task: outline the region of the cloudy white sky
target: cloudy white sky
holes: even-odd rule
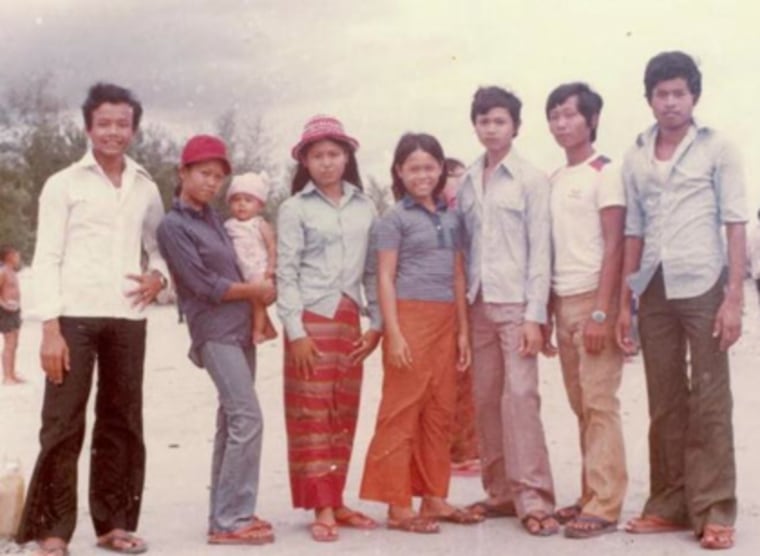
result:
[[[755,121],[760,95],[760,37],[756,30],[760,6],[752,0],[469,0],[0,0],[0,87],[51,71],[59,93],[75,107],[94,80],[112,80],[134,88],[146,106],[146,122],[163,124],[179,135],[211,130],[216,115],[233,106],[245,117],[261,116],[274,141],[274,157],[284,161],[306,118],[316,113],[335,113],[362,144],[358,157],[364,171],[385,181],[391,152],[400,134],[407,130],[432,132],[441,140],[447,153],[471,161],[479,152],[468,118],[470,97],[478,85],[497,84],[513,89],[523,100],[523,125],[516,148],[548,171],[563,161],[547,130],[542,106],[550,89],[564,81],[581,79],[589,82],[606,98],[598,147],[618,158],[638,131],[650,123],[651,115],[643,97],[642,72],[648,58],[663,50],[682,49],[696,56],[705,77],[698,117],[728,132],[745,153],[752,209],[760,205],[760,131]]]

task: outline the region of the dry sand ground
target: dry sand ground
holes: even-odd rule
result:
[[[405,534],[380,528],[371,532],[342,530],[340,542],[320,545],[311,541],[306,528],[311,515],[291,508],[287,474],[281,376],[281,342],[268,343],[260,349],[257,388],[266,420],[258,514],[274,523],[278,541],[266,547],[211,547],[205,544],[208,481],[216,401],[213,387],[205,372],[194,368],[186,357],[188,338],[185,326],[178,324],[174,307],[150,308],[145,387],[145,428],[148,451],[147,479],[139,532],[149,541],[151,555],[240,554],[250,552],[287,555],[320,554],[418,554],[520,555],[550,553],[573,555],[602,554],[670,555],[699,553],[699,547],[689,532],[650,536],[635,536],[621,532],[586,541],[570,540],[560,536],[539,539],[526,534],[515,519],[498,519],[474,526],[443,525],[440,535],[426,536]],[[756,555],[760,549],[760,449],[757,433],[760,416],[760,319],[754,287],[747,282],[746,295],[745,336],[732,350],[735,432],[739,482],[739,513],[736,555]],[[40,407],[44,381],[37,360],[40,325],[29,318],[22,329],[19,357],[20,373],[29,381],[22,386],[0,387],[0,454],[20,459],[27,479],[36,458]],[[576,424],[566,401],[557,361],[541,359],[542,410],[559,504],[571,503],[578,492],[579,468]],[[640,510],[648,488],[646,399],[642,366],[639,358],[626,365],[621,393],[630,482],[622,520],[630,518]],[[357,500],[358,484],[379,398],[381,370],[377,351],[366,363],[360,419],[346,494],[347,502],[382,521],[385,507]],[[88,457],[80,458],[80,516],[71,549],[74,555],[98,554],[88,516],[87,497]],[[481,498],[482,492],[478,478],[453,478],[450,499],[462,504]],[[12,545],[0,543],[0,553],[15,549]]]

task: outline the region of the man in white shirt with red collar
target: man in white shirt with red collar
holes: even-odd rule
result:
[[[91,88],[82,109],[91,147],[82,159],[48,178],[41,193],[33,273],[43,329],[40,357],[47,379],[42,412],[41,448],[32,479],[17,541],[38,540],[41,554],[65,556],[77,519],[77,462],[85,434],[85,413],[97,360],[97,392],[91,450],[89,500],[98,546],[120,552],[139,553],[148,549],[145,542],[131,533],[137,528],[144,479],[145,457],[142,428],[142,387],[146,329],[144,309],[165,285],[168,272],[156,245],[155,232],[164,211],[158,189],[145,170],[125,155],[138,128],[143,108],[128,89],[100,82]],[[149,272],[142,273],[141,251],[147,252]]]

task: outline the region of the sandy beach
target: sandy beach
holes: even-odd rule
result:
[[[195,368],[187,358],[188,336],[185,324],[178,324],[175,306],[157,306],[146,310],[149,321],[144,398],[145,432],[148,452],[147,475],[139,532],[150,544],[150,555],[241,554],[252,550],[263,555],[342,554],[468,554],[474,556],[508,553],[513,556],[544,553],[568,554],[666,555],[697,554],[700,550],[691,533],[637,536],[621,532],[590,540],[569,540],[560,535],[547,538],[530,537],[515,519],[496,519],[474,526],[442,525],[440,535],[410,535],[381,528],[368,532],[342,529],[339,543],[319,544],[312,541],[306,527],[312,518],[308,512],[292,510],[288,485],[281,374],[282,342],[265,343],[259,350],[257,389],[265,417],[262,475],[257,513],[274,524],[278,540],[265,547],[213,547],[205,544],[208,484],[216,402],[215,391],[205,371]],[[760,478],[751,470],[760,468],[760,443],[754,445],[760,420],[760,314],[754,284],[745,283],[746,306],[743,337],[732,349],[735,439],[739,482],[739,514],[735,555],[755,555],[760,548]],[[28,382],[19,386],[0,387],[0,457],[19,458],[25,477],[29,478],[37,453],[37,438],[44,379],[37,356],[41,330],[33,314],[33,304],[25,287],[22,293],[26,318],[21,333],[17,369]],[[576,422],[567,403],[557,360],[540,359],[542,413],[553,469],[558,505],[572,503],[578,493],[580,473]],[[621,396],[630,482],[622,519],[626,520],[639,512],[648,490],[647,410],[643,370],[639,356],[625,366]],[[385,507],[357,500],[357,494],[364,456],[373,428],[380,392],[381,372],[379,349],[366,362],[360,417],[346,496],[346,502],[383,522]],[[70,547],[73,556],[104,553],[96,548],[87,506],[88,437],[79,463],[79,524]],[[479,478],[452,478],[450,500],[463,505],[483,497]],[[21,550],[13,545],[0,541],[0,553]]]

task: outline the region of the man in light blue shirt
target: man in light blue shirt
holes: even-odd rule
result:
[[[519,129],[521,102],[515,95],[497,87],[488,87],[477,90],[472,104],[471,119],[485,152],[466,172],[456,201],[464,222],[469,311],[473,358],[473,390],[481,455],[483,484],[489,498],[470,507],[487,515],[518,515],[529,533],[544,536],[558,532],[558,524],[552,515],[555,501],[553,483],[540,413],[537,354],[543,345],[541,327],[546,321],[546,308],[550,283],[550,223],[548,178],[515,152],[511,144]]]
[[[704,548],[730,548],[733,544],[733,525],[736,517],[735,470],[731,413],[732,407],[727,350],[741,335],[742,285],[745,262],[745,185],[740,161],[735,148],[711,128],[697,125],[691,115],[701,93],[701,75],[692,58],[681,52],[665,52],[650,59],[645,74],[646,95],[657,123],[639,136],[624,160],[623,175],[628,205],[623,275],[628,279],[623,285],[617,338],[624,350],[632,351],[630,298],[632,292],[640,297],[639,326],[648,389],[650,420],[650,494],[641,516],[630,521],[625,528],[632,533],[661,532],[691,527]]]

